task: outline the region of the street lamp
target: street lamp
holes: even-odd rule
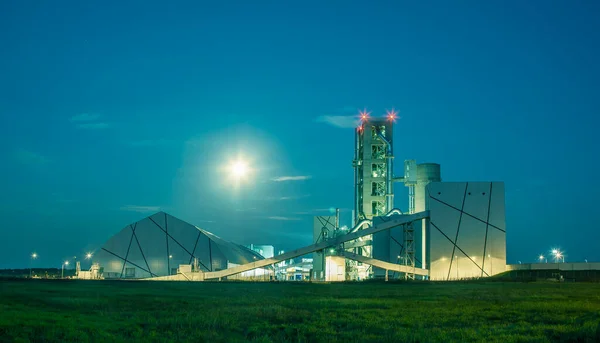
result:
[[[562,257],[562,261],[564,264],[564,254],[560,251],[558,249],[554,249],[553,248],[552,253],[554,256],[555,262],[557,262],[557,264]]]
[[[92,253],[87,253],[86,255],[86,259],[90,259],[92,257]]]
[[[61,275],[61,279],[64,278],[64,268],[66,264],[68,266],[69,265],[69,261],[65,261],[62,265]]]
[[[31,256],[30,265],[30,278],[32,278],[32,267],[33,259],[34,261],[37,257],[37,253],[34,252]]]
[[[544,259],[547,264],[547,259],[544,255],[540,255],[539,258],[541,264]]]

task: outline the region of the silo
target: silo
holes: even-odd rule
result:
[[[441,182],[441,169],[440,164],[432,163],[417,164],[417,183],[415,186],[415,212],[421,212],[428,209],[426,190],[427,185],[431,182]],[[422,268],[428,268],[426,255],[427,249],[427,240],[429,239],[427,236],[427,224],[426,220],[422,220],[421,227],[422,232],[421,239],[421,254]]]
[[[427,198],[425,193],[426,187],[430,182],[441,182],[441,169],[439,164],[433,163],[423,163],[417,165],[417,183],[415,187],[415,212],[419,212],[423,211],[427,209],[426,202],[426,198]]]

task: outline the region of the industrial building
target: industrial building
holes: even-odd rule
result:
[[[93,257],[93,262],[100,266],[103,279],[134,279],[160,277],[176,275],[181,271],[180,266],[191,271],[209,272],[222,270],[235,266],[244,264],[264,258],[261,255],[243,246],[226,241],[209,232],[181,220],[164,212],[160,212],[132,224],[128,225],[109,239]]]
[[[415,160],[404,160],[403,176],[394,176],[393,129],[396,114],[392,111],[382,118],[370,118],[366,112],[361,112],[361,121],[355,132],[354,161],[354,201],[352,231],[357,229],[356,224],[374,225],[388,214],[396,211],[394,195],[394,183],[401,183],[408,188],[407,208],[409,214],[428,212],[429,217],[420,221],[386,230],[371,236],[365,236],[336,248],[313,253],[313,279],[331,281],[340,279],[355,280],[390,277],[387,270],[353,260],[340,259],[340,250],[380,261],[429,270],[427,275],[419,276],[412,273],[392,273],[391,278],[419,278],[435,280],[451,280],[490,276],[506,271],[506,240],[504,186],[503,182],[442,182],[441,165],[434,163],[417,164]],[[315,217],[313,228],[314,243],[320,242],[332,236],[347,234],[340,227],[337,215]]]
[[[389,111],[385,117],[371,118],[367,112],[361,112],[359,124],[354,133],[354,195],[351,225],[341,225],[339,211],[334,215],[313,217],[313,244],[292,251],[275,253],[274,247],[267,245],[250,245],[246,247],[226,241],[204,230],[161,212],[126,227],[110,239],[95,256],[96,273],[105,278],[142,278],[176,280],[219,280],[237,278],[241,279],[336,281],[397,278],[408,279],[452,280],[485,277],[504,272],[506,268],[506,237],[504,187],[503,182],[442,182],[441,165],[434,163],[418,163],[413,159],[404,160],[401,176],[394,176],[394,153],[393,138],[395,111]],[[399,209],[394,194],[394,186],[397,182],[408,188],[408,197],[402,207],[407,208],[406,213]]]

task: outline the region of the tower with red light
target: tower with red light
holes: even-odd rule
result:
[[[393,175],[393,128],[396,117],[396,111],[388,111],[387,115],[379,117],[372,117],[370,111],[364,110],[359,112],[359,123],[355,133],[355,150],[353,163],[354,173],[354,188],[353,225],[363,220],[385,215],[394,208]],[[351,244],[354,253],[373,258],[373,236],[367,236],[362,239]],[[363,266],[354,266],[352,262],[348,262],[347,270],[356,270]],[[374,269],[369,269],[371,275]]]
[[[393,125],[397,117],[397,112],[393,110],[387,112],[386,116],[372,117],[370,111],[364,110],[359,112],[359,124],[355,133],[355,151],[353,164],[355,188],[353,217],[355,224],[363,219],[371,219],[375,216],[386,214],[394,208],[393,175]]]

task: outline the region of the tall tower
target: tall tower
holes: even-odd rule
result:
[[[371,219],[375,216],[384,215],[394,208],[393,192],[393,124],[396,114],[388,112],[388,116],[383,118],[370,118],[367,112],[361,112],[361,122],[355,133],[355,157],[353,163],[355,179],[354,213],[353,217],[355,224],[364,219]]]

